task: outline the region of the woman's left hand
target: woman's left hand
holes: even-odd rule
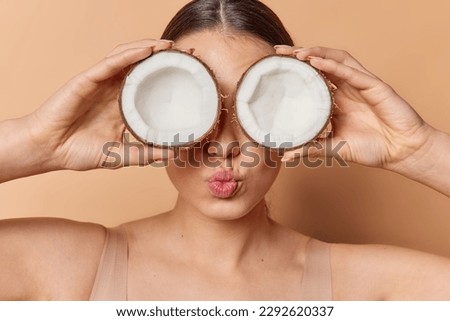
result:
[[[424,152],[427,148],[427,143],[435,130],[426,123],[422,119],[407,102],[403,99],[388,85],[364,68],[358,61],[345,51],[320,47],[306,48],[299,48],[284,46],[276,47],[277,54],[294,55],[300,60],[308,60],[312,66],[323,72],[329,80],[337,86],[334,96],[337,107],[332,117],[333,135],[324,142],[319,139],[318,143],[330,143],[333,147],[343,141],[345,142],[339,152],[340,157],[347,161],[353,162],[368,166],[392,169],[400,166],[411,157]],[[317,156],[327,156],[325,147],[318,149],[308,148],[286,152],[283,160],[287,161],[298,156],[303,156],[306,151]]]

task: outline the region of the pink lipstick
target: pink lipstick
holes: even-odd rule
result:
[[[212,176],[208,181],[208,188],[212,195],[219,198],[225,199],[231,197],[237,188],[238,184],[234,179],[234,176],[232,171],[227,170],[218,172]]]

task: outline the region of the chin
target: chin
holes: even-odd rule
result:
[[[221,199],[212,197],[206,201],[202,202],[196,206],[199,212],[204,216],[208,218],[225,221],[237,220],[241,219],[249,214],[255,207],[259,202],[257,201],[252,201],[235,198]]]

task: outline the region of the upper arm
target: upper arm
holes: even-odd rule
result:
[[[387,266],[387,289],[386,298],[389,300],[450,300],[450,259],[432,254],[398,248],[391,248],[389,256],[393,262]]]
[[[450,300],[450,259],[435,255],[407,249],[384,245],[335,245],[332,252],[333,282],[336,298],[346,300]]]
[[[98,225],[82,223],[58,219],[15,219],[0,221],[0,284],[0,300],[83,300],[88,295],[93,282],[103,246],[105,235],[104,228]]]

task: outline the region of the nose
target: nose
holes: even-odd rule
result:
[[[217,126],[210,137],[207,143],[207,152],[210,157],[215,157],[225,159],[231,159],[237,157],[240,153],[239,131],[239,127],[234,115],[232,108],[223,108]]]

